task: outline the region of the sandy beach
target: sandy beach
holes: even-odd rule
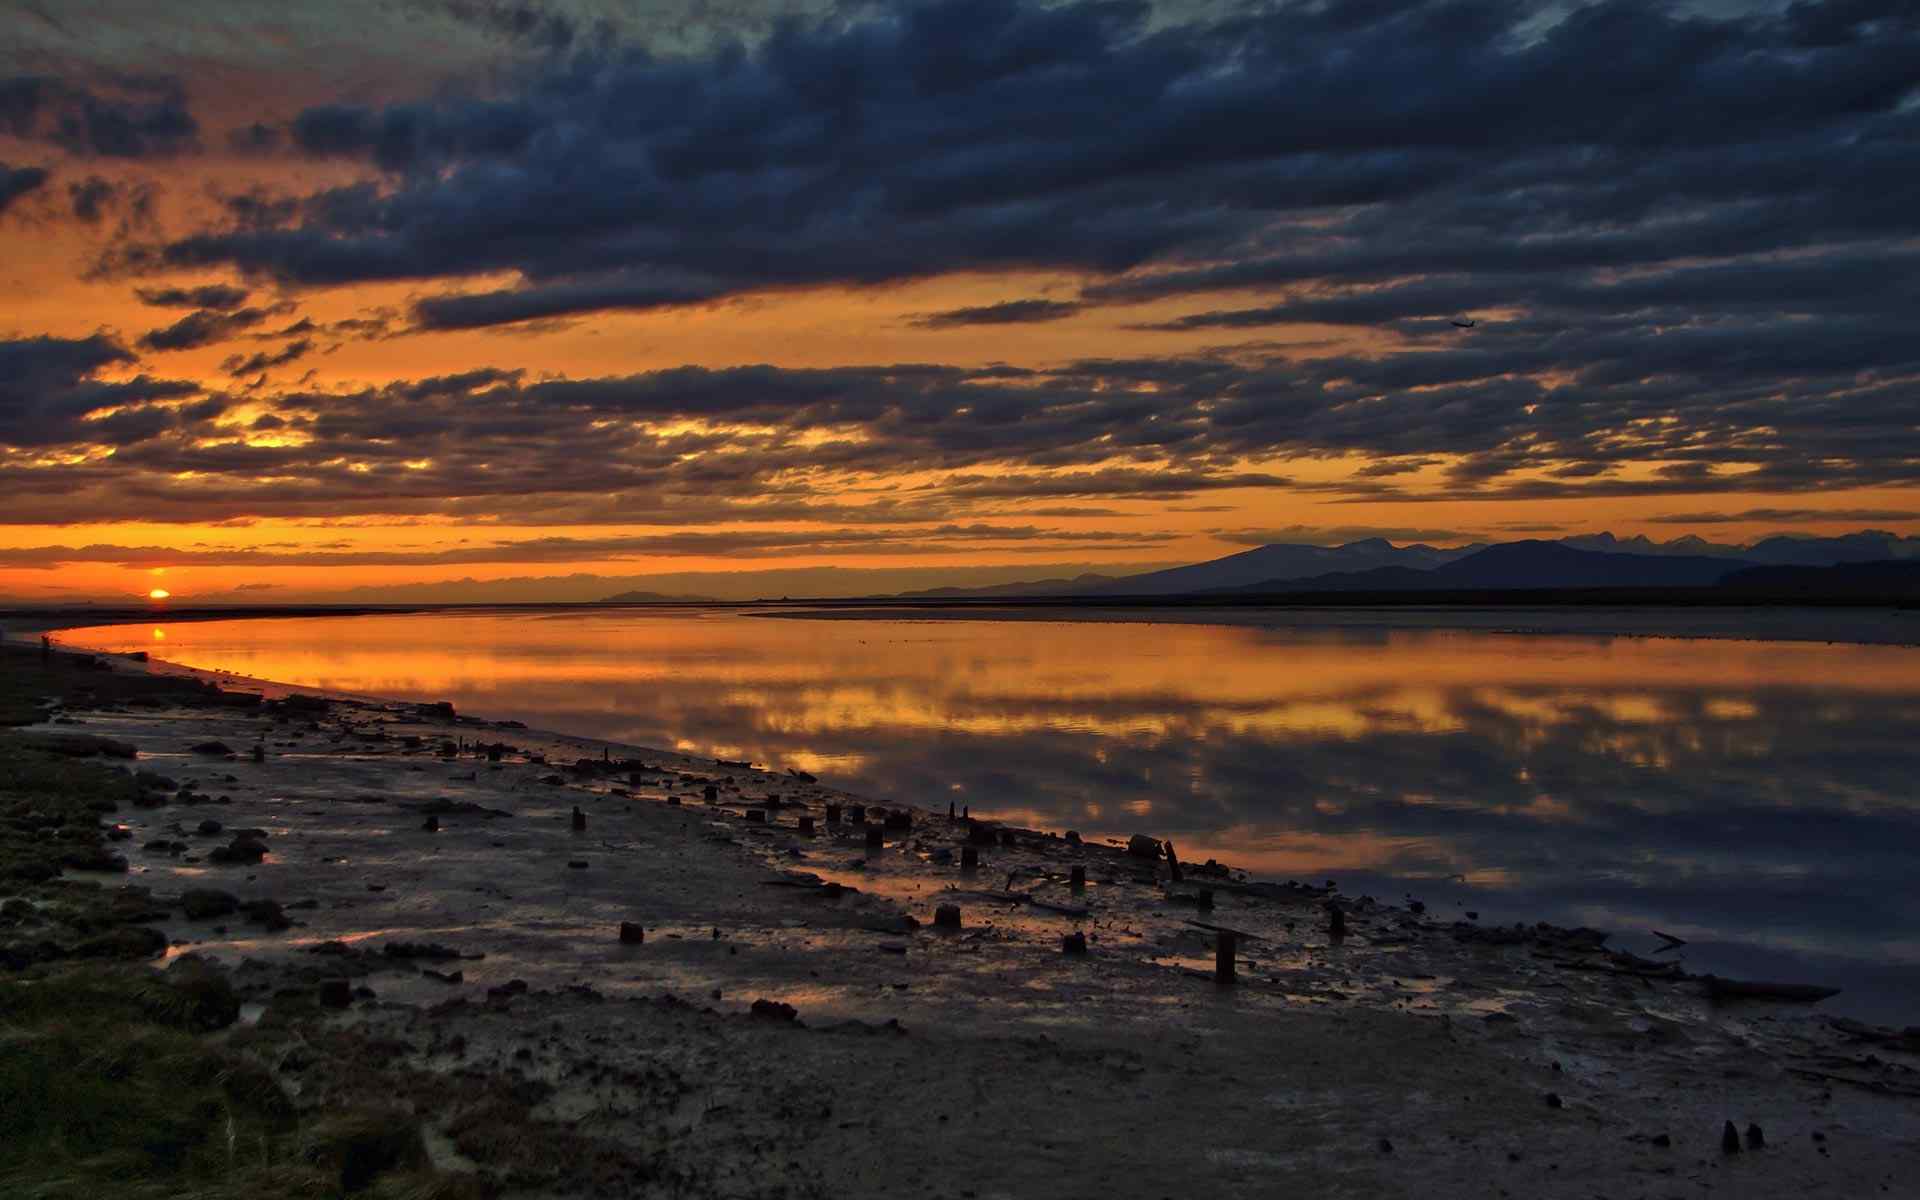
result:
[[[1684,950],[1655,960],[1609,951],[1605,931],[1483,926],[1472,913],[1426,911],[1416,898],[1346,896],[1313,880],[1253,880],[1223,864],[1171,863],[1158,845],[1092,844],[1065,830],[1012,829],[838,792],[799,775],[502,725],[440,706],[311,697],[227,683],[243,695],[193,702],[68,699],[15,737],[87,735],[135,748],[139,799],[103,817],[124,870],[69,870],[49,887],[99,888],[164,936],[152,967],[217,964],[243,1001],[238,1022],[206,1036],[266,1071],[303,1115],[378,1098],[413,1114],[432,1168],[484,1195],[949,1196],[1642,1196],[1920,1195],[1920,1037],[1823,1017],[1817,1004],[1738,998],[1684,970]],[[49,905],[11,906],[0,940],[21,947],[52,937]],[[1231,984],[1217,980],[1222,930],[1234,935]],[[29,975],[58,968],[60,955],[10,964]],[[119,679],[148,669],[120,659],[96,668]]]

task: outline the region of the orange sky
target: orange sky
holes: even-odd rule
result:
[[[331,397],[488,367],[522,372],[521,385],[767,364],[786,370],[934,364],[970,372],[1006,363],[1109,395],[1116,384],[1074,365],[1107,360],[1217,361],[1266,370],[1450,352],[1533,316],[1525,307],[1477,311],[1480,327],[1431,337],[1403,325],[1277,320],[1258,327],[1141,328],[1341,288],[1338,278],[1295,287],[1217,287],[1149,299],[1091,304],[1057,321],[927,327],[928,315],[1031,299],[1072,303],[1126,273],[1052,267],[948,268],[890,281],[734,288],[714,301],[643,311],[608,310],[466,331],[420,330],[413,306],[423,298],[535,286],[523,272],[443,273],[389,282],[300,283],[231,267],[126,270],[123,254],[222,226],[221,196],[305,197],[360,181],[390,196],[414,185],[361,159],[229,149],[228,133],[255,120],[282,130],[313,105],[428,101],[442,88],[507,95],[527,52],[471,28],[437,40],[423,62],[389,39],[373,54],[348,26],[303,16],[265,25],[237,5],[214,5],[204,35],[132,6],[89,0],[95,28],[13,30],[14,49],[52,55],[63,81],[91,89],[132,58],[174,75],[199,128],[190,148],[126,159],[60,143],[41,127],[0,130],[0,166],[46,168],[51,179],[0,210],[0,340],[107,338],[127,355],[91,373],[94,382],[185,381],[199,396],[163,400],[148,415],[217,397],[224,411],[158,443],[0,441],[10,522],[0,527],[1,597],[34,600],[139,597],[161,580],[176,598],[284,598],[389,584],[588,573],[611,577],[823,566],[927,570],[1003,566],[1026,572],[1062,564],[1112,571],[1215,557],[1272,539],[1330,543],[1372,535],[1450,543],[1599,532],[1742,542],[1772,533],[1835,534],[1866,527],[1920,534],[1920,488],[1895,482],[1798,487],[1608,488],[1543,497],[1467,494],[1443,409],[1421,454],[1326,439],[1321,445],[1215,446],[1157,454],[1126,443],[1140,416],[1110,426],[1111,456],[1099,458],[1099,440],[994,454],[970,442],[965,461],[809,457],[866,438],[858,419],[779,431],[691,408],[677,418],[606,419],[607,431],[703,440],[677,456],[672,493],[641,520],[568,516],[458,492],[391,506],[360,498],[295,518],[212,500],[190,520],[135,520],[150,486],[179,497],[222,478],[184,462],[214,450],[304,444],[305,433],[254,427],[259,416],[300,412],[324,420]],[[272,316],[192,349],[142,348],[140,339],[191,311],[142,303],[135,288],[243,286]],[[1196,471],[1218,479],[1192,490],[964,497],[955,479],[1058,478],[1115,468],[1137,473]],[[703,464],[727,465],[726,442],[746,435],[782,461],[707,511],[698,488]],[[1551,455],[1529,458],[1524,434],[1501,449],[1522,457],[1496,477],[1499,485],[1590,479]],[[317,326],[304,356],[242,376],[222,368],[233,357],[289,349],[297,336],[261,337],[305,319]],[[1642,460],[1615,454],[1603,477],[1616,486],[1658,479],[1676,463],[1672,445]],[[743,534],[727,547],[662,550],[604,548],[606,540]],[[819,520],[728,511],[778,494],[835,507]],[[91,224],[73,212],[73,188],[91,178],[120,190]],[[1707,425],[1701,436],[1755,444],[1754,466],[1776,454],[1763,419],[1742,430]],[[1516,375],[1573,404],[1578,384],[1548,371]],[[81,468],[101,467],[112,505],[66,481]],[[1606,437],[1637,438],[1678,417],[1624,418]],[[524,549],[535,538],[602,542],[573,556]],[[922,510],[860,522],[858,507],[904,498]],[[1418,386],[1372,400],[1388,416],[1418,401]],[[373,319],[395,336],[368,339],[337,324]],[[833,541],[862,524],[891,531],[891,539]],[[1713,467],[1722,479],[1753,468],[1722,452]],[[1220,248],[1188,254],[1188,265],[1235,262]],[[1184,417],[1208,418],[1206,398],[1179,398]],[[428,454],[395,470],[434,471],[445,465]],[[325,562],[331,554],[390,556],[380,563]],[[348,447],[326,469],[363,470]],[[61,558],[57,547],[125,547]],[[1236,487],[1232,479],[1265,475],[1285,482]],[[138,212],[128,197],[151,187],[150,209]],[[1148,411],[1155,385],[1129,382]],[[266,471],[249,485],[293,486]],[[482,416],[489,399],[477,392],[465,410]],[[753,549],[754,532],[788,539]],[[456,547],[460,562],[427,561]]]

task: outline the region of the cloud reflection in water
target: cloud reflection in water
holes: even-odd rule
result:
[[[938,807],[950,800],[1048,828],[1174,837],[1188,858],[1211,856],[1279,876],[1338,877],[1349,891],[1415,889],[1444,916],[1457,904],[1493,920],[1588,921],[1634,936],[1653,926],[1690,938],[1691,965],[1728,971],[1821,972],[1854,988],[1851,1010],[1898,1020],[1898,994],[1920,983],[1920,904],[1909,887],[1920,817],[1910,781],[1920,777],[1920,650],[1811,644],[1504,635],[1423,630],[1308,630],[1150,623],[788,621],[739,616],[614,612],[559,618],[510,613],[170,625],[166,656],[189,665],[367,694],[451,700],[461,709],[549,728],[813,771],[837,786]],[[146,628],[71,635],[79,644],[131,650],[153,645]]]

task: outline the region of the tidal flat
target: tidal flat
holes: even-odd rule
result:
[[[1610,931],[1485,922],[1403,897],[1350,896],[1318,879],[1256,878],[1226,862],[1170,860],[1159,841],[1129,844],[848,794],[796,772],[528,729],[439,706],[172,681],[124,658],[9,653],[13,753],[86,773],[93,791],[73,811],[53,812],[61,781],[9,776],[4,988],[8,1012],[42,1012],[8,1037],[55,1038],[35,997],[103,993],[94,971],[227,995],[201,1020],[161,1003],[181,1055],[210,1054],[249,1089],[193,1111],[170,1143],[195,1150],[135,1161],[146,1195],[184,1194],[285,1169],[324,1189],[448,1195],[943,1196],[1109,1195],[1552,1196],[1899,1194],[1919,1178],[1920,1033],[1828,1017],[1806,1002],[1743,998],[1671,961],[1610,950]],[[54,1138],[0,1175],[14,1195],[78,1195],[92,1165],[70,1139]],[[95,1067],[84,1055],[42,1061],[39,1089]],[[68,837],[53,876],[27,862],[48,829]],[[341,1113],[396,1136],[328,1132]],[[1222,931],[1232,931],[1231,983],[1219,980]],[[112,1080],[75,1103],[111,1104]]]

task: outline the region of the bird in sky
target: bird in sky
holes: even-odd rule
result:
[[[1450,324],[1458,328],[1472,328],[1476,326],[1477,322],[1473,319],[1463,320],[1450,320]]]

